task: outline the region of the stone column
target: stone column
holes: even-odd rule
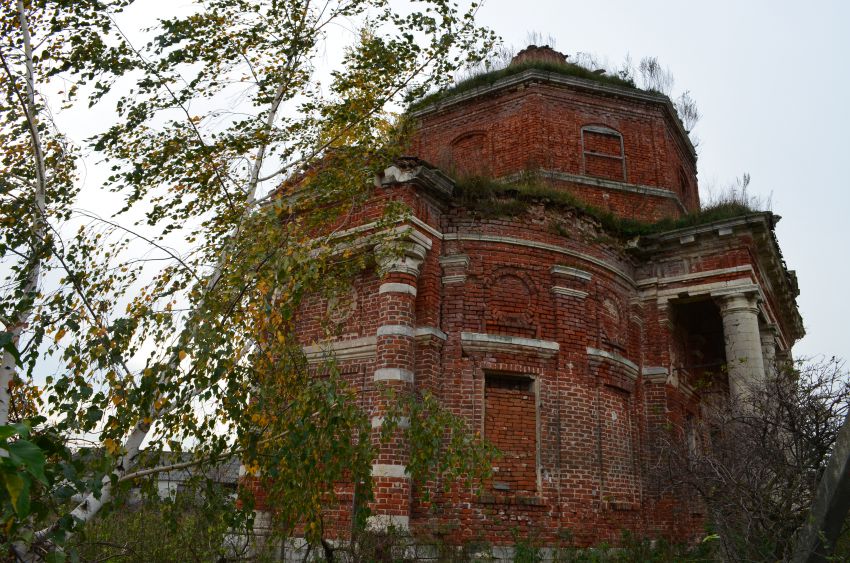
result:
[[[410,449],[402,433],[409,420],[401,416],[398,431],[389,442],[381,444],[379,437],[388,411],[395,406],[388,403],[390,392],[397,398],[412,394],[414,383],[414,360],[416,319],[415,306],[419,271],[427,251],[426,244],[407,240],[376,249],[381,279],[378,313],[379,322],[376,334],[376,362],[374,376],[375,390],[372,413],[373,441],[377,454],[372,467],[375,491],[370,528],[382,531],[390,527],[406,530],[409,525],[411,498],[411,485],[409,476],[406,472]]]
[[[776,353],[777,343],[777,330],[775,326],[771,325],[767,325],[762,327],[760,332],[765,375],[768,377],[774,377],[778,374],[778,369]]]
[[[753,391],[764,384],[765,374],[761,335],[759,330],[757,294],[753,292],[743,292],[720,296],[719,301],[722,318],[725,343],[726,360],[731,398],[735,401],[746,401],[751,395]]]

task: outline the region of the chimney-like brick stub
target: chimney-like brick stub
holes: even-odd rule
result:
[[[514,66],[529,63],[565,64],[568,56],[555,50],[547,45],[542,46],[530,45],[515,55],[511,61],[510,66]]]

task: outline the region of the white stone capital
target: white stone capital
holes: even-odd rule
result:
[[[427,251],[426,245],[410,240],[386,242],[376,246],[375,251],[378,262],[380,275],[385,275],[389,273],[401,273],[408,274],[418,277],[421,266],[424,261]]]
[[[734,292],[715,296],[719,304],[721,315],[738,312],[748,312],[757,315],[759,311],[758,306],[758,294],[755,292]]]

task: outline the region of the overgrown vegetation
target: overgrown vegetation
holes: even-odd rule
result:
[[[837,436],[850,408],[850,379],[844,362],[833,358],[819,361],[806,360],[776,365],[765,381],[748,387],[737,403],[705,405],[702,419],[695,428],[695,444],[682,440],[685,429],[671,426],[669,436],[664,439],[654,472],[665,480],[670,487],[680,487],[703,502],[716,534],[718,555],[724,561],[788,561],[795,550],[795,533],[806,520],[821,477],[835,445]],[[839,545],[829,560],[847,561],[850,554],[840,540]]]
[[[501,79],[518,74],[526,70],[533,69],[545,71],[567,76],[582,78],[612,85],[634,89],[638,89],[633,79],[619,76],[599,73],[578,64],[570,63],[559,64],[549,62],[529,61],[520,64],[489,70],[474,74],[451,87],[428,95],[414,103],[409,109],[414,110],[422,108],[454,95],[472,90],[476,88],[491,85]]]
[[[597,208],[582,201],[571,193],[548,184],[533,174],[516,182],[505,183],[482,177],[473,177],[460,180],[456,185],[456,199],[462,205],[480,216],[489,218],[517,216],[523,214],[532,206],[541,204],[549,207],[575,210],[596,220],[609,235],[623,240],[656,234],[672,230],[700,225],[762,211],[753,205],[758,201],[746,196],[746,190],[743,191],[744,197],[729,194],[704,207],[698,212],[688,214],[678,219],[665,219],[653,223],[620,217],[609,211]],[[559,222],[551,226],[557,232],[564,227]]]

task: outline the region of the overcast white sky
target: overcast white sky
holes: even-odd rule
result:
[[[698,166],[701,189],[713,184],[719,187],[748,171],[752,177],[750,192],[772,197],[772,210],[783,218],[776,230],[788,266],[798,273],[801,294],[798,300],[808,335],[794,347],[795,355],[838,355],[850,360],[850,299],[846,287],[850,274],[850,139],[850,2],[837,0],[785,1],[721,0],[698,2],[667,0],[598,0],[593,2],[556,0],[485,0],[479,19],[504,37],[507,43],[521,48],[531,30],[555,37],[557,50],[570,54],[585,50],[617,64],[629,53],[635,62],[644,56],[655,56],[675,74],[677,92],[689,89],[703,115],[695,133],[700,138]]]

